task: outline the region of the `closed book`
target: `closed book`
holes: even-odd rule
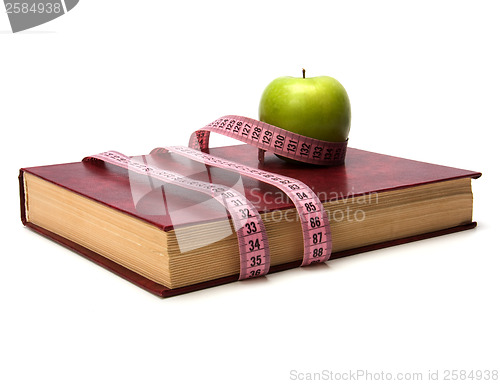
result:
[[[70,163],[22,168],[20,172],[21,220],[27,227],[71,249],[124,278],[161,297],[167,297],[238,280],[239,256],[237,237],[228,212],[209,196],[177,186],[158,182],[110,164],[78,161]],[[257,148],[244,144],[210,149],[211,154],[300,180],[308,185],[322,201],[329,218],[332,237],[332,253],[330,259],[473,228],[471,179],[478,178],[481,173],[395,157],[352,148],[348,149],[344,165],[329,167],[304,165],[284,161],[267,152],[264,163],[259,163]],[[303,253],[301,229],[293,203],[276,187],[234,172],[198,163],[176,154],[155,153],[147,155],[147,159],[163,169],[167,169],[197,180],[239,188],[261,214],[268,234],[271,259],[270,273],[300,266]]]

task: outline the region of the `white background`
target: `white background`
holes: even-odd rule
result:
[[[184,1],[83,0],[67,15],[23,33],[11,34],[6,14],[0,13],[0,118],[2,141],[2,251],[0,262],[0,383],[154,383],[217,382],[221,383],[294,382],[294,373],[363,371],[393,373],[439,371],[440,383],[446,370],[500,370],[498,212],[499,171],[497,138],[500,125],[500,7],[496,1]],[[110,149],[137,156],[161,145],[186,145],[190,132],[225,114],[238,114],[256,118],[260,93],[273,78],[284,75],[300,76],[303,66],[309,76],[331,75],[346,87],[352,103],[351,147],[484,172],[473,184],[475,203],[474,218],[480,225],[474,230],[328,262],[327,267],[295,270],[161,300],[23,227],[20,222],[17,179],[19,167],[78,161],[84,156]],[[226,144],[225,139],[213,137],[214,145]]]

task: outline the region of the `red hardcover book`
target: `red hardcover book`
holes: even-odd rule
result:
[[[182,286],[169,288],[123,263],[119,263],[95,251],[52,230],[47,226],[38,224],[30,216],[30,188],[26,181],[26,174],[35,176],[58,187],[145,223],[165,232],[203,222],[208,223],[226,218],[228,213],[223,210],[211,210],[207,197],[185,192],[176,187],[167,197],[159,192],[162,188],[154,188],[155,193],[139,192],[131,187],[131,175],[125,170],[111,165],[80,161],[73,163],[25,168],[20,170],[21,217],[23,224],[37,232],[75,251],[116,274],[161,297],[167,297],[238,280],[238,274],[233,274]],[[285,162],[268,153],[263,164],[259,164],[257,150],[247,144],[210,149],[210,153],[228,159],[232,159],[244,164],[298,179],[309,185],[323,201],[339,201],[398,191],[420,191],[417,187],[455,180],[468,180],[480,177],[481,173],[384,155],[352,148],[348,148],[345,165],[332,167],[307,166]],[[156,154],[149,156],[163,168],[219,184],[232,185],[240,181],[247,197],[261,212],[280,211],[293,208],[293,204],[283,198],[277,199],[276,188],[253,179],[220,169],[202,166],[180,156]],[[341,249],[335,249],[336,225],[332,226],[334,249],[331,259],[468,229],[476,227],[471,212],[469,217],[454,224],[402,236],[391,237],[388,230],[381,237],[382,241]],[[300,259],[288,262],[271,265],[270,273],[300,266]],[[198,206],[198,209],[178,210],[184,206]],[[138,200],[137,193],[144,198]],[[472,204],[472,197],[467,204]],[[234,259],[239,260],[236,253]]]

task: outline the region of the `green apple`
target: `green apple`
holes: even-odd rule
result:
[[[346,91],[339,81],[329,76],[323,76],[306,78],[304,69],[302,78],[289,77],[280,77],[272,81],[265,89],[262,95],[259,107],[259,120],[295,133],[309,137],[332,142],[343,142],[347,140],[349,134],[351,117],[350,102]]]

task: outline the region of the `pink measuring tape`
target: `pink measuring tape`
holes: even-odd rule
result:
[[[191,135],[189,147],[204,151],[208,149],[210,132],[218,133],[260,148],[259,161],[263,160],[263,151],[269,151],[282,156],[310,164],[319,165],[343,165],[347,148],[347,141],[341,142],[330,142],[306,137],[260,121],[245,117],[233,115],[227,115],[198,130]]]
[[[259,147],[259,160],[263,161],[263,151],[267,150],[295,160],[320,165],[334,165],[343,164],[348,142],[334,143],[308,138],[259,121],[244,117],[229,115],[221,118],[193,133],[190,140],[191,148],[178,146],[158,148],[150,153],[158,154],[171,152],[208,165],[236,172],[242,175],[265,182],[282,190],[291,200],[295,206],[301,223],[304,248],[302,266],[323,262],[329,259],[332,248],[331,232],[327,213],[318,197],[307,185],[298,180],[245,165],[201,152],[207,150],[210,132],[216,132]],[[113,151],[109,151],[85,158],[85,161],[96,159],[169,183],[210,195],[226,208],[230,215],[237,234],[240,257],[240,280],[264,275],[269,271],[270,263],[269,245],[265,227],[258,211],[241,193],[226,186],[194,180],[176,173],[149,165]]]

